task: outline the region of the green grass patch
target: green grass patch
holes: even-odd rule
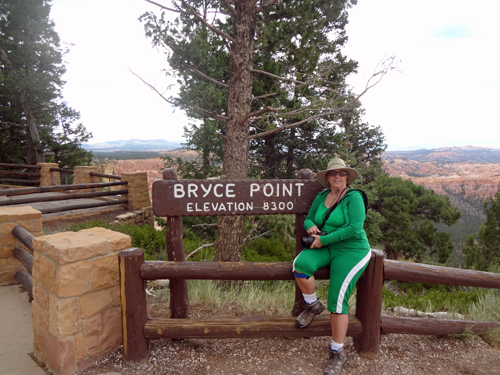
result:
[[[198,303],[207,305],[214,309],[229,308],[233,308],[242,313],[253,313],[264,316],[268,315],[289,316],[293,308],[295,286],[294,281],[246,281],[237,287],[231,286],[228,290],[217,287],[216,282],[209,280],[189,280],[188,285],[189,301],[194,304]]]

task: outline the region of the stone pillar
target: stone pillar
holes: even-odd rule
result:
[[[19,247],[26,248],[19,241],[19,240],[12,235],[12,231],[17,225],[21,225],[36,236],[42,236],[42,222],[41,218],[42,214],[40,211],[36,210],[29,206],[22,207],[0,207],[0,285],[6,285],[18,283],[14,278],[14,274],[19,270],[24,268],[17,258],[13,257],[13,251],[15,247]]]
[[[117,348],[122,344],[121,312],[118,251],[129,248],[132,243],[129,236],[102,228],[93,228],[76,232],[65,232],[38,238],[33,241],[34,252],[33,283],[33,300],[32,305],[35,357],[57,375],[68,375],[87,367]]]
[[[128,209],[135,210],[151,206],[151,202],[149,194],[148,182],[147,177],[147,172],[132,172],[128,173],[121,173],[121,181],[128,181],[127,188],[129,192],[127,196],[128,201]],[[125,197],[121,198],[125,200]]]
[[[46,186],[61,185],[60,173],[58,172],[52,172],[51,173],[50,168],[59,168],[58,164],[56,163],[37,163],[37,165],[41,166],[40,173],[41,176],[39,180],[40,182],[40,187]]]
[[[97,173],[99,167],[95,166],[75,166],[74,169],[73,180],[73,184],[87,184],[95,182],[98,182],[98,179],[91,176],[90,175],[91,172]],[[71,191],[76,193],[91,192],[93,189],[82,189],[78,190]]]

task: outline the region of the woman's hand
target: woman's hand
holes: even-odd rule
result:
[[[313,226],[307,230],[307,233],[310,235],[315,235],[319,232],[320,232],[317,226],[315,225]]]
[[[320,239],[321,237],[315,234],[312,235],[315,239],[313,243],[311,244],[310,249],[319,248],[323,247],[322,246]]]

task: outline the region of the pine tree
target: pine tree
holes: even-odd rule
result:
[[[71,167],[75,164],[74,159],[78,159],[78,163],[88,163],[92,155],[80,148],[80,144],[88,140],[91,136],[81,125],[74,126],[80,115],[61,101],[61,90],[64,83],[62,76],[66,70],[63,60],[64,50],[60,45],[60,39],[54,29],[54,24],[50,18],[50,1],[32,0],[0,0],[0,137],[1,141],[0,160],[12,163],[25,163],[32,164],[46,160],[59,162],[61,167]]]
[[[175,72],[180,84],[179,94],[164,99],[170,103],[185,110],[189,116],[204,121],[197,129],[203,133],[207,117],[211,120],[210,126],[218,131],[218,137],[223,140],[223,176],[227,178],[247,178],[251,158],[259,151],[264,166],[282,164],[289,165],[297,149],[308,146],[297,142],[295,135],[304,132],[307,139],[312,141],[337,116],[359,106],[359,96],[350,93],[345,83],[345,77],[355,71],[356,64],[342,56],[340,49],[346,40],[344,28],[347,21],[347,9],[355,2],[350,0],[211,0],[174,0],[171,7],[161,6],[166,12],[174,12],[180,16],[173,22],[169,22],[165,12],[160,16],[150,13],[143,15],[147,35],[152,38],[154,45],[166,47],[169,65]],[[241,242],[243,238],[243,217],[221,217],[218,223],[217,260],[239,260],[241,256]],[[274,153],[267,154],[249,147],[257,138],[267,150],[274,148]],[[284,161],[278,160],[281,144],[288,149]],[[208,154],[208,142],[194,147]],[[285,134],[277,143],[273,138],[285,131],[289,131],[288,141]],[[385,69],[377,75],[377,79],[387,73]]]

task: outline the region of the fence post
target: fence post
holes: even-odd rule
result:
[[[167,255],[169,261],[185,261],[184,245],[182,236],[183,230],[182,217],[167,217],[167,230],[166,235]],[[186,279],[174,279],[170,281],[170,300],[171,318],[188,318],[188,288]],[[163,180],[176,180],[177,178],[176,168],[168,168],[163,171]]]
[[[50,171],[50,168],[59,168],[58,163],[37,163],[37,165],[41,167],[40,170],[40,177],[39,179],[40,183],[40,187],[59,185],[61,185],[60,174],[59,172],[54,172]]]
[[[353,338],[355,348],[360,356],[369,359],[377,359],[379,355],[380,342],[381,336],[381,318],[382,300],[383,278],[383,270],[384,264],[383,253],[379,250],[372,249],[371,259],[363,275],[359,280],[357,288],[356,315],[362,325],[362,332]]]
[[[301,241],[301,237],[308,235],[303,227],[303,224],[307,215],[303,214],[295,214],[295,236],[296,240],[295,251],[296,256],[301,252],[302,248]],[[297,283],[295,283],[295,299],[293,308],[292,312],[292,316],[298,316],[303,309],[303,296],[301,291]],[[299,179],[313,179],[313,172],[309,169],[300,169],[297,173]]]
[[[149,353],[148,341],[144,334],[144,327],[147,320],[147,308],[144,282],[140,275],[140,268],[144,261],[144,254],[142,250],[137,248],[132,248],[118,252],[119,261],[122,314],[122,325],[124,352],[124,361],[127,365],[134,366],[142,363],[147,360]]]

